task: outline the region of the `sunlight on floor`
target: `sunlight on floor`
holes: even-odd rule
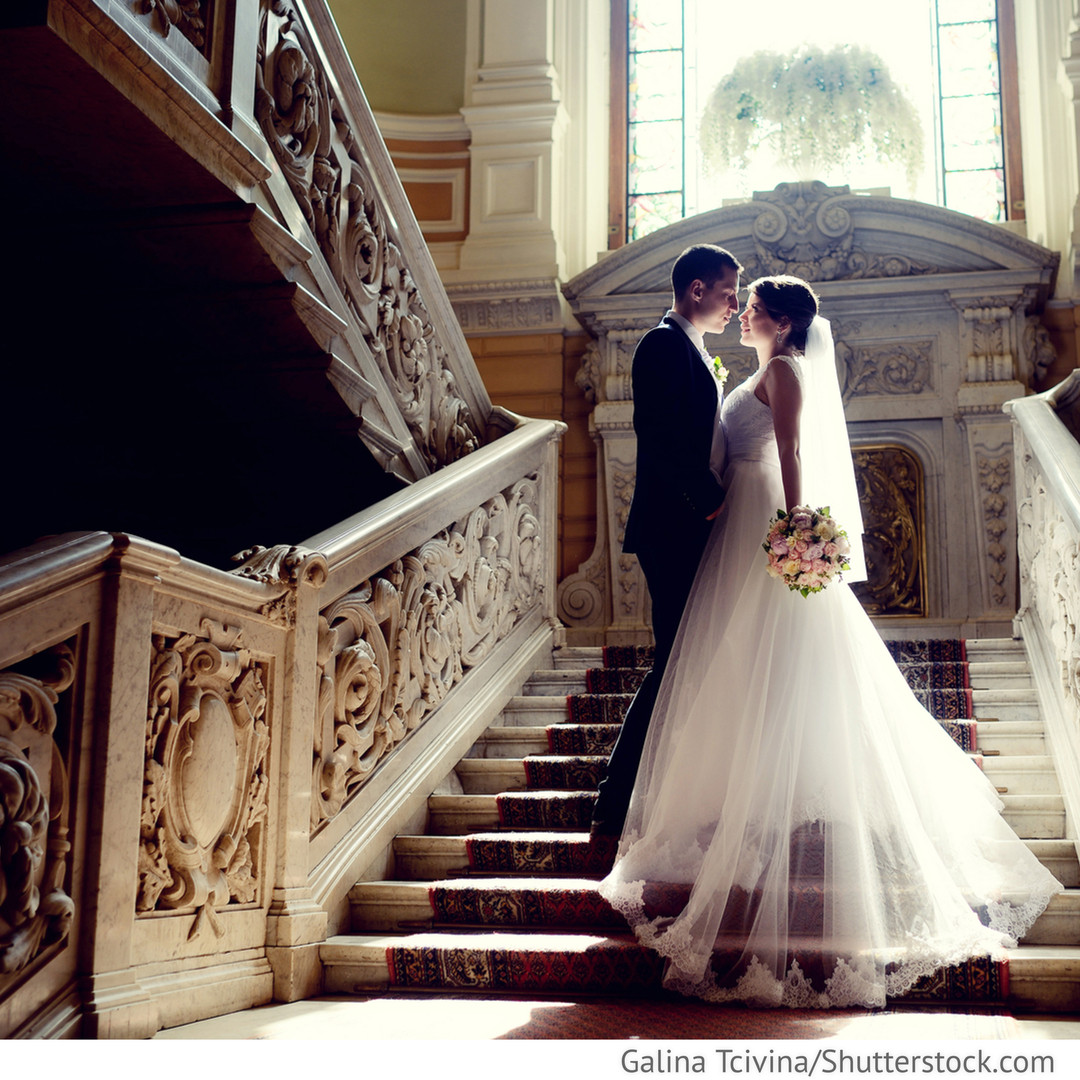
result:
[[[418,998],[414,1000],[375,999],[360,1001],[307,1001],[267,1006],[159,1032],[155,1039],[346,1039],[369,1040],[433,1039],[496,1039],[528,1023],[535,1008],[572,1008],[574,1003],[545,1001],[442,999]]]
[[[582,1038],[581,1014],[604,1015],[602,1002],[456,997],[397,996],[362,999],[324,998],[261,1007],[158,1032],[156,1040],[358,1040],[362,1041],[435,1040],[494,1040],[510,1038]],[[782,1037],[853,1040],[1046,1039],[1080,1039],[1080,1019],[1068,1016],[1019,1018],[1006,1015],[914,1011],[850,1016],[822,1013],[818,1024],[808,1020],[803,1030],[786,1029]],[[680,1038],[670,1021],[680,1014],[678,1005],[661,1006],[639,1001],[630,1015],[621,1012],[617,1031],[604,1031],[598,1024],[594,1031],[600,1038]],[[747,1030],[746,1012],[716,1009],[713,1030],[694,1033],[699,1037],[723,1039],[771,1036]],[[774,1018],[784,1021],[783,1009]]]

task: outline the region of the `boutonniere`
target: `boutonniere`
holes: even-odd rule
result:
[[[712,368],[714,375],[718,382],[721,388],[723,388],[729,375],[729,371],[723,364],[719,356],[715,356],[712,360]]]

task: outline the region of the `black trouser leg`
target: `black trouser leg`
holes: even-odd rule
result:
[[[689,558],[674,561],[669,554],[663,558],[652,558],[646,553],[640,553],[639,558],[652,599],[652,614],[655,649],[654,665],[641,684],[624,718],[621,730],[609,760],[604,780],[600,784],[593,815],[592,832],[596,834],[617,836],[621,833],[634,785],[656,698],[696,571],[697,559]]]

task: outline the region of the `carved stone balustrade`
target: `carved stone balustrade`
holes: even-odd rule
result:
[[[324,0],[133,0],[49,0],[0,19],[6,99],[15,120],[4,133],[16,186],[29,193],[25,219],[50,230],[34,252],[58,267],[88,237],[98,281],[86,308],[104,344],[83,356],[83,327],[56,341],[20,309],[46,354],[20,349],[10,415],[25,418],[15,506],[49,511],[27,528],[43,539],[0,559],[0,1036],[132,1037],[270,1000],[308,997],[321,987],[320,943],[346,919],[348,890],[371,867],[382,870],[392,836],[425,814],[427,798],[559,638],[555,612],[557,443],[566,426],[493,409]],[[125,485],[106,526],[150,505],[193,543],[223,520],[241,520],[246,548],[232,572],[193,561],[175,547],[117,532],[78,532],[118,475]],[[67,504],[47,452],[90,491],[71,524],[52,526]],[[74,178],[87,231],[63,238]],[[52,321],[78,271],[43,289]],[[119,388],[145,391],[136,405],[99,417]],[[72,436],[62,419],[85,412],[94,423]],[[252,519],[266,522],[271,535],[245,535]],[[106,394],[86,404],[71,385]],[[269,509],[261,519],[242,517],[248,504]],[[101,428],[115,429],[115,442],[95,441]]]
[[[1080,371],[1074,371],[1065,381],[1044,393],[1008,402],[1005,409],[1012,419],[1017,486],[1017,517],[1020,584],[1020,603],[1015,622],[1017,635],[1023,637],[1037,687],[1049,750],[1054,759],[1065,803],[1067,822],[1075,823],[1080,813],[1080,594],[1080,410]]]
[[[345,916],[348,890],[426,804],[426,798],[549,651],[558,633],[554,603],[558,422],[528,421],[498,440],[300,545],[251,549],[229,574],[185,559],[172,549],[123,535],[84,533],[52,538],[0,560],[0,1030],[3,1035],[145,1036],[160,1028],[270,1000],[308,996],[319,988],[318,945]]]
[[[782,184],[773,191],[673,224],[613,252],[564,287],[575,314],[595,337],[576,378],[593,404],[591,424],[598,446],[597,543],[591,558],[560,583],[559,613],[573,642],[647,641],[649,600],[637,559],[620,552],[635,476],[631,361],[636,342],[670,306],[670,265],[691,243],[710,242],[728,248],[744,266],[743,285],[761,275],[791,273],[812,281],[833,328],[847,420],[861,486],[870,580],[857,588],[867,609],[894,634],[975,636],[1008,633],[1016,606],[1015,493],[1010,426],[1000,407],[1031,384],[1055,357],[1038,315],[1050,296],[1059,256],[1008,231],[941,208],[888,197],[865,196],[815,182]],[[732,373],[729,392],[757,366],[753,352],[739,345],[735,321],[721,337],[706,340]]]

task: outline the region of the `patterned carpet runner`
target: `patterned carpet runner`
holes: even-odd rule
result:
[[[612,645],[603,649],[604,667],[586,672],[586,692],[567,697],[567,720],[546,727],[548,752],[524,758],[527,791],[507,791],[496,797],[500,830],[466,837],[470,876],[437,882],[429,890],[433,926],[462,928],[480,934],[474,947],[441,947],[437,943],[387,949],[392,985],[512,992],[661,994],[662,959],[627,935],[624,922],[597,893],[595,881],[610,868],[616,841],[590,845],[587,835],[595,794],[624,714],[652,659],[652,648]],[[927,640],[886,643],[912,689],[960,747],[975,756],[976,728],[964,644],[960,641]],[[811,944],[823,928],[825,901],[820,876],[826,855],[824,836],[808,826],[792,837],[791,857],[800,870],[791,895],[795,931],[810,943],[798,956],[805,972],[823,967]],[[925,979],[901,1000],[905,1003],[991,1003],[1003,1000],[1008,990],[1008,963],[987,958],[944,969]],[[739,933],[753,918],[761,897],[752,892],[734,896],[723,916],[717,948],[737,947]],[[688,886],[654,884],[646,891],[646,908],[653,917],[676,914],[686,903]],[[535,947],[522,944],[521,933],[567,931],[581,936],[578,948],[555,948],[538,938]],[[513,940],[491,939],[490,931],[514,931]]]

